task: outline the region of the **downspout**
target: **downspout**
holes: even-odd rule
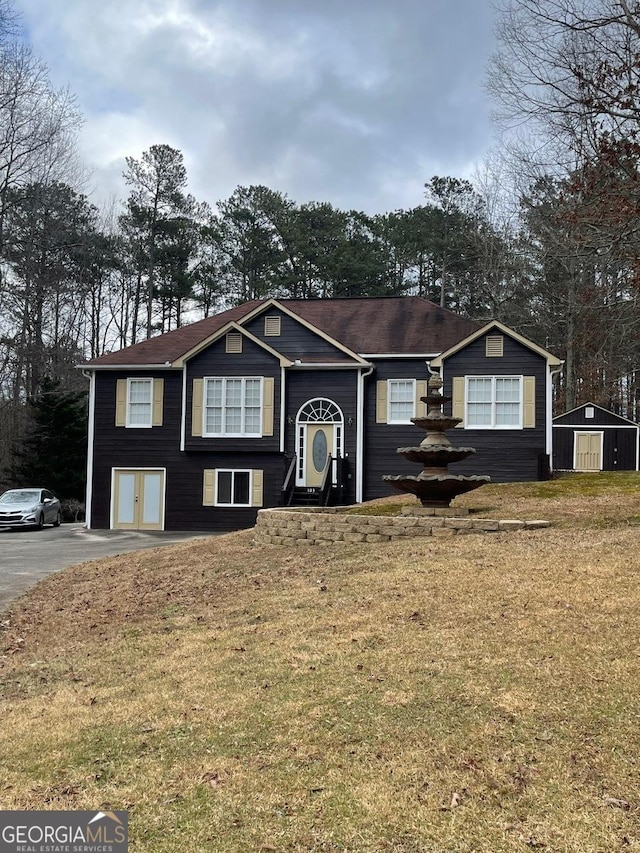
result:
[[[85,525],[87,529],[91,529],[92,486],[93,474],[93,456],[95,429],[95,371],[90,371],[82,370],[83,376],[89,379],[88,422],[87,445],[87,478],[85,500]]]
[[[357,397],[357,421],[356,444],[356,503],[361,503],[363,499],[364,457],[364,430],[365,414],[364,403],[365,399],[364,390],[364,380],[371,375],[374,369],[373,363],[372,365],[358,374]]]
[[[553,379],[562,370],[562,364],[554,369],[548,367],[548,374],[546,399],[546,451],[549,461],[549,472],[553,473],[553,416],[552,412],[553,408]]]
[[[186,441],[186,411],[187,389],[187,367],[185,363],[183,366],[182,391],[182,410],[181,415],[180,438],[180,451],[184,452]]]
[[[285,402],[285,368],[281,365],[281,380],[280,403],[280,452],[285,453],[285,423],[286,419]]]

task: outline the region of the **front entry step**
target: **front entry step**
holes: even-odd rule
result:
[[[293,492],[290,506],[320,506],[320,489],[312,487],[296,487]]]

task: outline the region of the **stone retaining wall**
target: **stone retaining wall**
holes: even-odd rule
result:
[[[541,520],[531,521],[486,519],[462,516],[443,515],[368,516],[345,513],[344,508],[328,508],[283,509],[278,508],[259,510],[254,539],[256,544],[293,545],[304,546],[341,543],[384,542],[409,537],[429,536],[446,537],[461,534],[480,534],[549,527],[551,522]]]

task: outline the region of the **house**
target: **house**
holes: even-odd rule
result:
[[[553,465],[556,470],[589,471],[639,470],[640,450],[640,425],[593,403],[589,402],[553,418]]]
[[[91,528],[229,530],[253,525],[258,508],[299,503],[354,503],[391,494],[383,474],[416,473],[415,467],[396,454],[397,447],[417,444],[423,438],[409,419],[423,413],[428,368],[442,370],[446,389],[452,391],[454,411],[462,417],[461,442],[478,448],[478,456],[458,470],[486,473],[498,480],[538,479],[548,467],[551,451],[551,382],[560,360],[496,321],[482,327],[420,297],[256,300],[83,364],[90,377],[87,524]]]

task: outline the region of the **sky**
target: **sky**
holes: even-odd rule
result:
[[[491,106],[483,88],[485,71],[493,45],[493,11],[486,0],[286,0],[15,0],[27,41],[46,64],[56,87],[68,87],[76,96],[85,120],[79,138],[79,151],[90,175],[83,189],[97,205],[129,194],[122,178],[126,156],[137,158],[153,144],[165,143],[183,151],[191,193],[199,200],[214,203],[229,196],[238,185],[262,184],[285,193],[296,202],[327,201],[341,208],[377,213],[423,204],[425,183],[434,175],[471,178],[492,145]]]

